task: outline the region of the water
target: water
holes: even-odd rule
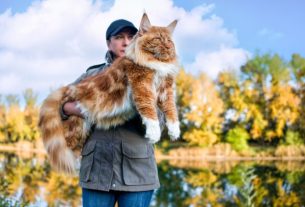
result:
[[[252,206],[303,207],[305,203],[305,161],[267,162],[214,162],[170,160],[172,161],[160,161],[158,164],[159,176],[162,187],[155,192],[152,203],[153,207],[216,207],[220,206],[229,207],[241,206],[243,207]],[[78,177],[69,177],[58,174],[51,170],[49,165],[44,156],[32,155],[18,155],[11,153],[0,152],[0,206],[81,206],[81,190],[78,185]]]

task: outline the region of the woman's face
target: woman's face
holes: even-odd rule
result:
[[[116,35],[111,37],[107,42],[108,49],[113,52],[116,57],[124,57],[125,55],[125,50],[126,48],[129,44],[134,35],[130,29],[126,28],[127,29],[124,29],[119,33]]]

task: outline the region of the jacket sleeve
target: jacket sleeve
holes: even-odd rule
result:
[[[88,70],[79,77],[73,82],[70,84],[68,85],[74,85],[78,83],[87,77],[95,75],[104,68],[93,68],[95,69]],[[66,120],[70,117],[68,115],[64,113],[64,111],[63,107],[65,103],[59,107],[59,112],[62,120]]]

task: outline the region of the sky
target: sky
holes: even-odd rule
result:
[[[260,53],[277,53],[288,62],[293,53],[298,53],[305,58],[305,29],[304,25],[305,15],[305,2],[301,0],[255,0],[204,0],[107,0],[0,0],[0,94],[4,95],[11,94],[21,95],[26,88],[32,88],[39,96],[39,100],[43,100],[50,91],[73,81],[84,72],[90,66],[104,62],[104,55],[107,49],[105,39],[105,32],[109,24],[115,19],[124,18],[130,20],[138,27],[144,9],[148,14],[152,25],[166,26],[175,19],[179,20],[173,35],[180,63],[186,71],[196,75],[203,72],[214,79],[221,70],[236,70],[255,54]]]

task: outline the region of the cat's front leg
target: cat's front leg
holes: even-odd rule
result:
[[[159,141],[161,136],[161,131],[160,127],[159,122],[158,120],[155,120],[144,117],[142,117],[142,120],[144,124],[146,127],[146,132],[145,137],[148,138],[150,143],[155,143]]]

